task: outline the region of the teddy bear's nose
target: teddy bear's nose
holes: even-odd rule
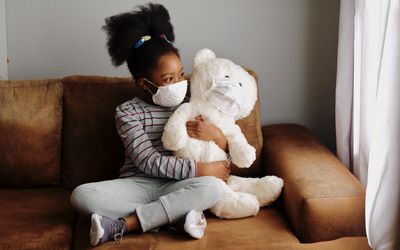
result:
[[[238,85],[239,84],[241,88],[242,86],[242,85],[239,81]]]

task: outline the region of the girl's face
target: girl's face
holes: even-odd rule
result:
[[[153,71],[151,75],[151,79],[153,83],[159,86],[164,86],[178,82],[184,80],[184,73],[182,64],[180,58],[174,53],[170,53],[160,57],[158,63],[158,67]]]
[[[180,58],[174,53],[170,53],[162,56],[159,59],[157,68],[151,73],[150,78],[152,79],[146,79],[150,81],[155,85],[160,86],[166,86],[184,80],[184,73],[182,64]],[[140,78],[137,82],[140,87],[144,90],[150,89],[151,92],[154,93],[157,91],[156,87],[151,84],[147,82],[145,78]]]

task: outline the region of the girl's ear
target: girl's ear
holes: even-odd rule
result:
[[[136,82],[140,89],[144,90],[145,91],[149,89],[147,85],[146,86],[144,77],[137,79]]]

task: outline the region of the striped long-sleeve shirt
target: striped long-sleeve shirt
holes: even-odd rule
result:
[[[116,108],[115,119],[117,131],[120,136],[125,148],[125,162],[120,171],[120,177],[141,176],[174,179],[180,180],[195,177],[196,173],[196,162],[192,159],[186,159],[174,157],[171,151],[166,150],[163,146],[161,139],[164,127],[169,118],[176,108],[166,108],[149,104],[136,97],[120,105]]]

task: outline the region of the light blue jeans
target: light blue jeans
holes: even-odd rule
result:
[[[205,176],[178,181],[163,179],[140,177],[123,178],[105,181],[83,184],[75,188],[71,196],[71,203],[74,209],[80,214],[84,216],[89,216],[94,213],[112,218],[126,217],[134,213],[138,216],[143,232],[168,224],[172,224],[176,222],[184,216],[191,210],[205,210],[210,208],[221,198],[222,192],[218,181],[215,177]]]

